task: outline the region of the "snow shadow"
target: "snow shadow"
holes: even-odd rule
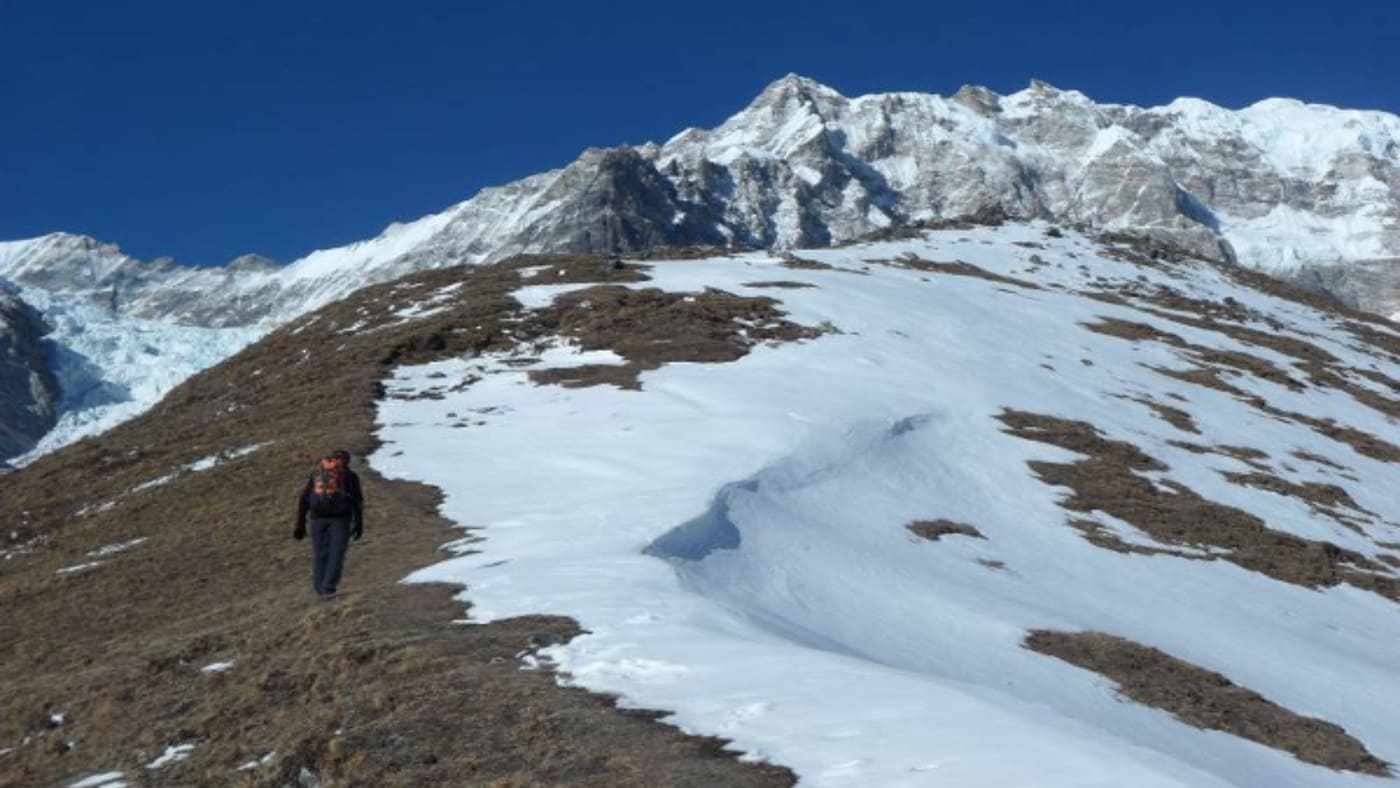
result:
[[[691,561],[702,561],[716,550],[737,549],[741,542],[740,532],[731,517],[732,502],[737,494],[757,492],[759,485],[758,477],[724,486],[703,514],[669,531],[655,540],[643,550],[644,554],[664,559],[677,559]]]
[[[642,550],[644,554],[662,559],[701,562],[716,551],[738,549],[742,541],[741,533],[732,514],[738,499],[763,492],[772,495],[803,486],[842,467],[852,456],[870,452],[876,446],[888,445],[928,425],[934,418],[933,414],[915,414],[872,429],[854,428],[838,439],[817,441],[807,450],[767,467],[749,478],[723,486],[703,513],[663,534]]]
[[[130,401],[132,397],[129,387],[103,379],[103,370],[87,357],[57,342],[48,341],[49,365],[57,380],[61,393],[60,414],[85,410]]]

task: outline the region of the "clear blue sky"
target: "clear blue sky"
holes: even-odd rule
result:
[[[190,263],[210,265],[251,250],[286,261],[312,250],[373,236],[391,221],[416,218],[468,197],[480,188],[567,163],[586,147],[664,139],[688,125],[712,126],[742,107],[769,82],[791,71],[815,78],[849,95],[893,89],[948,93],[969,82],[1010,93],[1035,76],[1101,100],[1151,105],[1192,94],[1235,108],[1274,95],[1400,113],[1400,1],[1335,2],[1022,2],[729,2],[309,2],[0,0],[0,240],[64,230],[91,234],[144,258],[168,254]]]

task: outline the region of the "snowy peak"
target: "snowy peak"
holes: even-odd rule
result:
[[[393,224],[376,238],[310,254],[279,271],[244,261],[226,268],[227,277],[191,277],[168,266],[137,264],[109,245],[71,235],[36,239],[43,252],[0,248],[0,274],[43,286],[117,292],[119,302],[145,315],[207,325],[275,324],[364,286],[425,268],[496,261],[523,252],[639,252],[665,244],[796,248],[847,242],[895,227],[991,213],[1145,234],[1204,255],[1290,275],[1309,266],[1400,258],[1400,117],[1271,99],[1235,112],[1191,97],[1153,108],[1097,103],[1084,94],[1038,81],[1005,97],[985,87],[965,86],[950,97],[904,91],[851,97],[814,80],[791,73],[766,86],[748,105],[714,129],[687,129],[661,144],[589,149],[567,166],[497,187],[421,220]],[[1361,305],[1388,314],[1400,306],[1400,288],[1362,293]],[[198,285],[208,296],[197,305],[191,294]],[[1347,292],[1370,289],[1348,282]]]
[[[823,110],[848,101],[845,97],[833,88],[811,79],[793,73],[789,74],[769,84],[740,115],[763,110],[777,110],[790,111],[800,108],[822,114]]]

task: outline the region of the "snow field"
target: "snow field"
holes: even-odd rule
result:
[[[371,461],[381,472],[442,487],[445,515],[486,538],[466,554],[424,569],[409,579],[462,583],[477,621],[544,612],[573,616],[590,633],[543,652],[572,684],[619,695],[626,706],[664,709],[687,731],[724,736],[748,756],[787,764],[811,785],[1357,785],[1373,778],[1327,771],[1258,744],[1179,723],[1167,713],[1118,699],[1106,679],[1019,646],[1028,629],[1101,630],[1153,646],[1224,675],[1292,710],[1340,724],[1383,760],[1399,761],[1400,625],[1393,602],[1346,585],[1315,592],[1226,563],[1115,553],[1093,546],[1066,524],[1062,494],[1032,476],[1027,460],[1072,461],[1073,453],[1006,435],[995,414],[1013,408],[1090,422],[1113,439],[1128,440],[1170,467],[1156,475],[1261,517],[1273,528],[1376,555],[1376,540],[1400,519],[1400,487],[1391,468],[1295,423],[1281,423],[1221,393],[1165,377],[1143,366],[1185,367],[1178,350],[1096,334],[1080,326],[1103,316],[1145,322],[1204,346],[1244,350],[1289,368],[1292,359],[1216,334],[1075,294],[1094,280],[1166,282],[1198,297],[1233,298],[1276,317],[1349,364],[1376,363],[1320,314],[1231,284],[1210,268],[1183,275],[1109,260],[1079,235],[1050,240],[1035,226],[934,233],[922,240],[802,253],[839,270],[787,270],[766,256],[659,263],[640,286],[695,292],[706,286],[779,298],[792,320],[812,326],[828,320],[843,333],[798,344],[759,347],[731,365],[673,364],[642,375],[642,389],[536,387],[502,358],[459,359],[397,370],[390,394],[422,390],[474,374],[483,379],[442,399],[386,400],[379,405],[383,446]],[[1370,512],[1360,535],[1286,497],[1229,483],[1219,471],[1249,471],[1238,459],[1189,453],[1166,442],[1183,439],[1259,448],[1282,479],[1316,479],[1323,472],[1288,458],[1297,449],[1343,464],[1358,481],[1337,480]],[[1396,435],[1384,417],[1339,392],[1295,392],[1250,376],[1230,380],[1281,408],[1329,416],[1376,435]],[[1042,290],[868,262],[902,255],[966,262],[1042,285]],[[1121,395],[1146,395],[1189,411],[1204,435],[1185,435]],[[904,524],[935,517],[967,522],[986,538],[914,539]],[[817,287],[783,291],[745,289],[743,281],[794,279]],[[569,286],[522,288],[524,304],[539,308]],[[470,431],[443,431],[454,412],[482,414]],[[1090,516],[1131,539],[1152,540],[1097,512]],[[560,348],[542,366],[579,363]]]

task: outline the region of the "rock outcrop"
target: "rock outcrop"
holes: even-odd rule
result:
[[[31,448],[56,422],[60,394],[57,383],[47,364],[47,352],[43,338],[48,331],[39,313],[12,293],[0,288],[0,458],[15,456]]]

